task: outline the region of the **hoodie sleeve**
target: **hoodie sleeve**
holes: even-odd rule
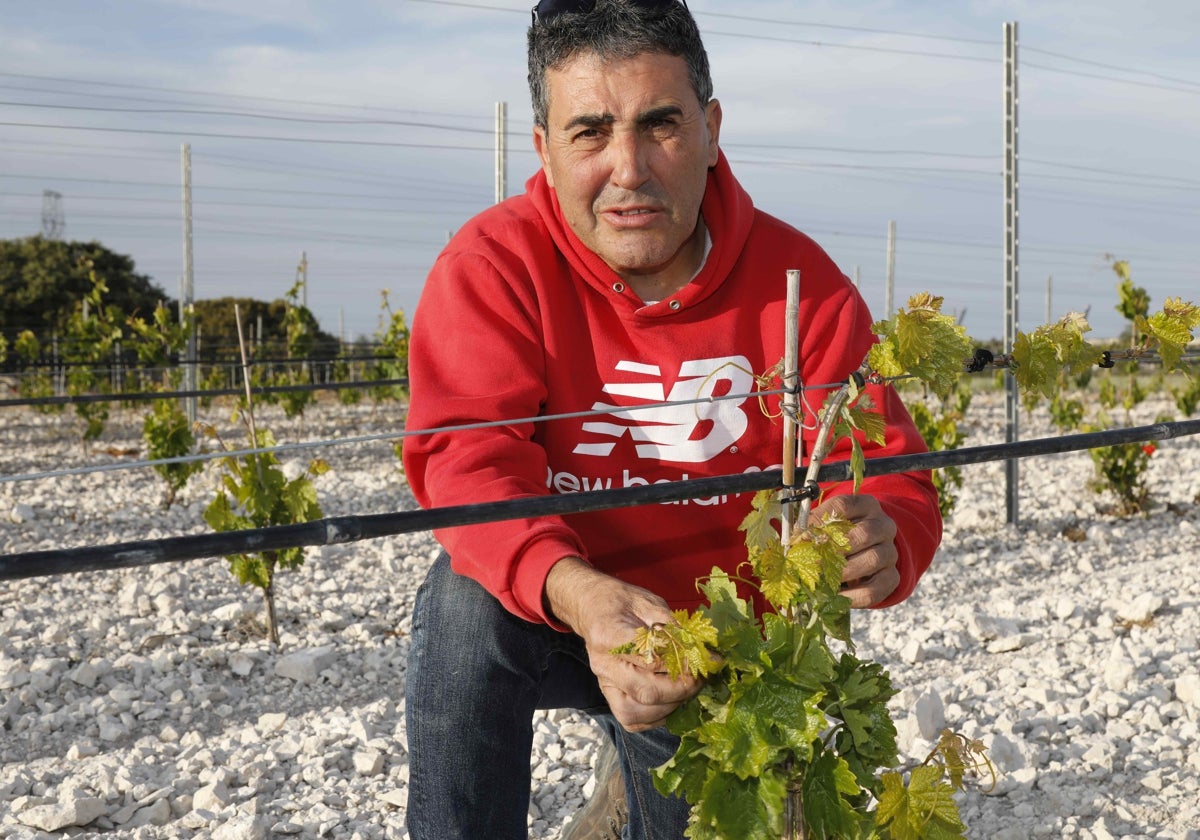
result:
[[[546,496],[547,454],[534,439],[534,423],[520,420],[537,416],[546,395],[544,356],[534,301],[528,287],[506,278],[493,262],[479,254],[443,253],[430,273],[411,330],[409,364],[411,398],[403,450],[405,472],[416,499],[424,507],[447,507]],[[580,539],[561,517],[541,516],[435,530],[436,537],[449,553],[454,570],[479,582],[511,612],[526,620],[560,626],[547,616],[542,603],[543,584],[551,566],[564,556],[588,557]],[[445,431],[448,426],[494,424],[486,427]]]

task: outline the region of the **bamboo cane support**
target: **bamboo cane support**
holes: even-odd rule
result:
[[[782,493],[789,497],[794,493],[800,419],[799,393],[801,386],[799,367],[799,303],[801,271],[793,269],[787,271],[787,293],[785,311],[785,354],[781,379],[786,392],[782,401],[783,426]],[[785,805],[783,840],[806,840],[807,834],[802,811],[802,795],[798,784],[789,784]],[[789,544],[796,517],[795,502],[786,501],[783,506],[780,526],[782,543],[785,548]]]

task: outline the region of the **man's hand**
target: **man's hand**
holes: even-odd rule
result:
[[[853,607],[862,608],[877,604],[893,592],[899,584],[900,578],[897,567],[898,553],[894,540],[897,530],[895,522],[884,513],[877,499],[868,495],[842,495],[831,498],[813,509],[810,515],[815,518],[832,512],[855,524],[849,532],[850,549],[843,575],[843,595],[849,598]]]
[[[634,655],[615,656],[611,650],[632,640],[636,629],[673,620],[669,607],[662,598],[644,589],[629,584],[595,569],[579,558],[567,557],[552,566],[545,585],[546,604],[555,617],[584,639],[591,667],[616,719],[628,732],[644,731],[664,724],[666,717],[681,704],[699,692],[702,683],[686,675],[673,680],[667,674]]]

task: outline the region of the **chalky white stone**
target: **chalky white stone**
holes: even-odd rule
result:
[[[428,532],[312,549],[304,566],[276,577],[282,648],[276,651],[253,631],[263,614],[258,592],[237,585],[222,559],[16,581],[0,587],[0,840],[16,840],[68,829],[116,840],[158,837],[239,840],[318,836],[403,840],[409,775],[403,695],[414,594],[438,549]],[[941,724],[989,744],[1001,777],[992,796],[973,790],[959,797],[970,838],[1154,837],[1193,840],[1200,823],[1200,614],[1189,606],[1200,601],[1200,503],[1193,499],[1200,467],[1200,437],[1162,441],[1148,472],[1152,495],[1162,506],[1143,517],[1119,521],[1096,511],[1103,501],[1085,488],[1093,467],[1086,453],[1022,460],[1021,528],[1003,523],[1003,464],[965,466],[958,510],[946,524],[944,544],[912,599],[890,610],[855,612],[852,621],[859,656],[885,664],[899,693],[892,701],[907,762],[922,759]],[[208,531],[201,516],[216,479],[211,467],[194,478],[171,509],[161,510],[159,479],[149,471],[0,485],[0,554]],[[591,768],[602,734],[584,715],[560,709],[535,715],[531,840],[557,840],[563,824],[596,787]],[[315,482],[327,516],[382,513],[415,506],[387,443],[322,451],[335,468]],[[11,475],[88,460],[68,428],[72,418],[29,413],[0,450],[0,470]],[[396,410],[324,405],[304,418],[305,440],[385,433],[400,423]],[[983,389],[967,411],[971,446],[1003,440],[1003,399]],[[117,411],[109,429],[115,446],[138,446],[140,417]],[[268,406],[259,419],[283,440],[295,426]],[[1040,415],[1022,416],[1023,438],[1056,435]],[[1149,422],[1174,405],[1153,399],[1137,409],[1134,422]],[[1069,526],[1087,537],[1077,543],[1063,535]],[[27,521],[10,522],[16,505]]]

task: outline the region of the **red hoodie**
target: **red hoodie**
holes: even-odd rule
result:
[[[873,340],[867,306],[828,256],[804,234],[755,208],[722,156],[711,172],[701,210],[713,244],[705,265],[691,283],[661,302],[646,306],[568,227],[541,172],[528,180],[525,193],[484,211],[458,232],[433,265],[417,309],[411,334],[409,431],[753,392],[755,380],[784,358],[786,270],[801,269],[800,356],[804,384],[841,382],[860,364]],[[781,462],[782,436],[778,396],[611,413],[603,416],[415,435],[404,440],[405,473],[421,506],[440,507],[775,469]],[[673,608],[695,608],[700,601],[695,582],[715,565],[731,571],[747,557],[739,524],[750,509],[750,493],[697,500],[449,528],[435,532],[457,571],[478,581],[510,611],[529,621],[548,622],[541,595],[549,567],[566,555],[579,555],[599,569],[662,595]],[[900,586],[883,605],[908,597],[942,537],[936,494],[926,472],[868,478],[861,491],[876,496],[898,526]],[[866,388],[888,419],[886,446],[867,446],[867,457],[924,451],[924,444],[894,389]],[[806,395],[810,421],[826,393],[809,391]],[[849,484],[824,488],[827,494],[850,492]],[[847,458],[846,441],[832,457]]]

